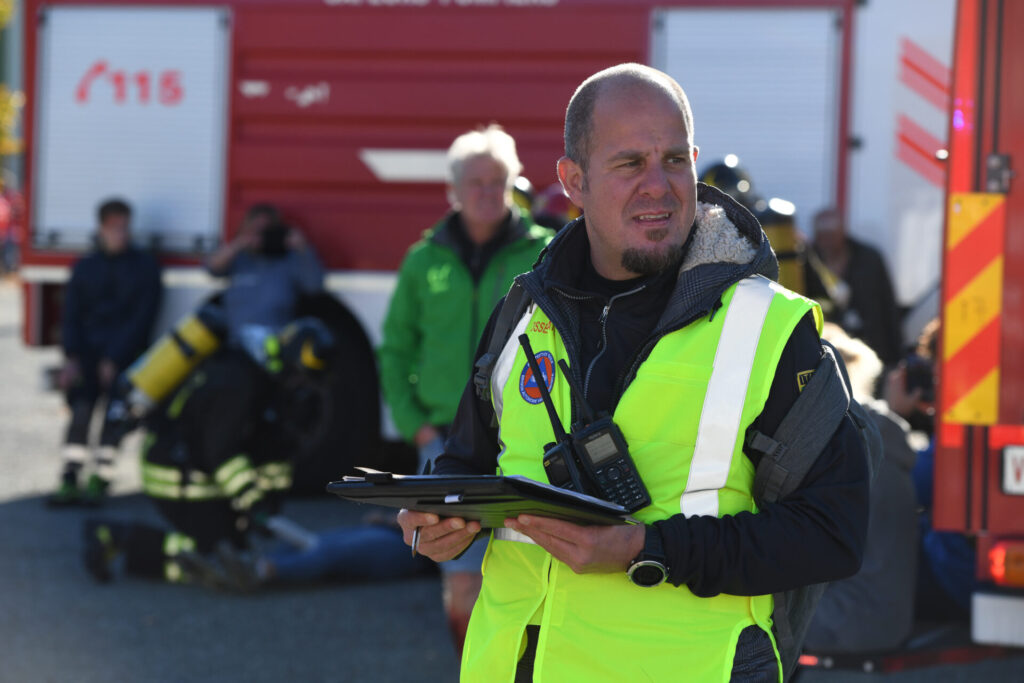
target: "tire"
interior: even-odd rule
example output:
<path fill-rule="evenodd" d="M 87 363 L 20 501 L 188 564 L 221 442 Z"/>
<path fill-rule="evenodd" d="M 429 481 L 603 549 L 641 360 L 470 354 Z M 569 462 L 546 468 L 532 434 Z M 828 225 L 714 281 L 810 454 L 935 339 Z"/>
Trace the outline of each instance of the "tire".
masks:
<path fill-rule="evenodd" d="M 380 391 L 374 350 L 358 319 L 334 296 L 324 293 L 302 299 L 296 317 L 310 316 L 320 319 L 335 336 L 336 349 L 323 376 L 314 382 L 309 399 L 310 409 L 297 435 L 294 469 L 293 492 L 318 495 L 323 494 L 326 484 L 354 471 L 355 466 L 375 467 L 380 461 Z"/>

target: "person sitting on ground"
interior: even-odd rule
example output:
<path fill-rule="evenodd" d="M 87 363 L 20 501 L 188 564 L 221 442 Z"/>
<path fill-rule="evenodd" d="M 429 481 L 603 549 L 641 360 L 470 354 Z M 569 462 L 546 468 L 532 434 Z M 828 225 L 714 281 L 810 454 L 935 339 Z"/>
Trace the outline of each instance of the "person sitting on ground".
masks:
<path fill-rule="evenodd" d="M 910 427 L 885 401 L 872 399 L 874 386 L 884 367 L 877 356 L 864 342 L 847 335 L 837 324 L 825 323 L 822 336 L 836 347 L 846 364 L 855 398 L 874 420 L 882 436 L 884 458 L 874 477 L 870 491 L 868 533 L 861 570 L 853 576 L 830 584 L 819 602 L 805 641 L 806 651 L 835 654 L 874 652 L 896 648 L 909 636 L 913 624 L 915 583 L 917 568 L 917 500 L 911 475 L 917 455 L 909 443 Z"/>

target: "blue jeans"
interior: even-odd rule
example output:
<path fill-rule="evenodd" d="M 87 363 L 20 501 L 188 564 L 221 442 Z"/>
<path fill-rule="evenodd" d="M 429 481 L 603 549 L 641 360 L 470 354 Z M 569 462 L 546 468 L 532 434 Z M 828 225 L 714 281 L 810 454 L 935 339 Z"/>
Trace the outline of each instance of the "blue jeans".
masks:
<path fill-rule="evenodd" d="M 443 562 L 438 565 L 443 574 L 447 574 L 461 572 L 480 572 L 483 559 L 489 540 L 489 533 L 484 533 L 480 534 L 469 547 L 459 558 Z"/>
<path fill-rule="evenodd" d="M 429 559 L 419 555 L 412 557 L 409 546 L 404 543 L 400 529 L 385 526 L 340 527 L 320 533 L 316 545 L 306 550 L 299 550 L 291 546 L 282 546 L 264 556 L 274 567 L 276 580 L 284 582 L 306 582 L 325 579 L 349 581 L 385 580 L 402 578 L 433 571 L 436 565 Z"/>
<path fill-rule="evenodd" d="M 429 442 L 418 448 L 418 453 L 417 474 L 423 472 L 425 464 L 429 461 L 432 467 L 434 459 L 443 453 L 444 447 L 444 437 L 438 436 Z"/>

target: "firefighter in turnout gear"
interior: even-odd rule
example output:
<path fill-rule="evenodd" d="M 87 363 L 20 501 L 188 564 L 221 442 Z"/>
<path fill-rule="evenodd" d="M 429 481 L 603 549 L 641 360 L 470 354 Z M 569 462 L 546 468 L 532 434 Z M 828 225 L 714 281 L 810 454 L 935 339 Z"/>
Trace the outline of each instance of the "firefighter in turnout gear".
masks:
<path fill-rule="evenodd" d="M 775 252 L 779 267 L 778 282 L 792 291 L 806 294 L 804 271 L 807 258 L 805 245 L 797 230 L 794 218 L 794 207 L 792 203 L 778 198 L 765 199 L 755 193 L 752 178 L 740 165 L 736 155 L 730 153 L 722 160 L 705 169 L 700 178 L 701 181 L 722 191 L 751 211 L 760 224 Z"/>
<path fill-rule="evenodd" d="M 334 344 L 332 333 L 319 320 L 307 317 L 291 323 L 276 334 L 267 335 L 258 348 L 225 347 L 199 366 L 181 385 L 143 419 L 148 432 L 142 446 L 142 488 L 171 528 L 98 519 L 88 520 L 83 527 L 86 568 L 101 583 L 112 579 L 120 566 L 126 573 L 177 582 L 215 583 L 220 579 L 211 560 L 218 545 L 225 543 L 238 550 L 247 547 L 247 536 L 279 511 L 282 495 L 292 484 L 289 443 L 311 416 L 302 412 L 317 409 L 307 398 L 306 381 L 326 369 Z"/>

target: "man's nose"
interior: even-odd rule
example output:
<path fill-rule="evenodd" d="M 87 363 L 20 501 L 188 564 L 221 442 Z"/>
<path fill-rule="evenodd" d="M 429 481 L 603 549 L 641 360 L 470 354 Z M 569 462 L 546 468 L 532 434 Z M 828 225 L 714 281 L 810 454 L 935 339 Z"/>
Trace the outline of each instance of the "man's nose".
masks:
<path fill-rule="evenodd" d="M 656 197 L 664 196 L 669 190 L 669 184 L 668 175 L 663 167 L 659 164 L 648 164 L 643 174 L 640 179 L 639 192 L 645 196 Z"/>

